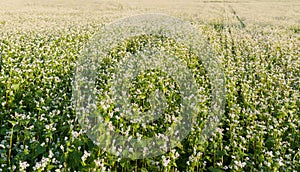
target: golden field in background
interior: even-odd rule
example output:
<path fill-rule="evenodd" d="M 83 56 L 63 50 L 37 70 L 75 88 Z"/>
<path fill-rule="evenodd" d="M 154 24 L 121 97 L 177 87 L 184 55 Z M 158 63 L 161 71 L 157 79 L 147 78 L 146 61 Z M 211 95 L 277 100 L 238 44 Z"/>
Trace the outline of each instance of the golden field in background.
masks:
<path fill-rule="evenodd" d="M 3 31 L 8 30 L 12 28 L 16 29 L 33 28 L 63 27 L 67 25 L 75 25 L 86 24 L 90 22 L 109 22 L 119 18 L 145 13 L 162 13 L 188 19 L 188 20 L 207 21 L 214 19 L 230 19 L 233 9 L 240 18 L 246 23 L 255 23 L 263 25 L 269 24 L 290 25 L 299 25 L 300 21 L 300 1 L 296 0 L 285 0 L 277 1 L 265 0 L 261 1 L 257 0 L 175 0 L 89 0 L 51 0 L 47 1 L 37 0 L 16 0 L 14 1 L 0 0 L 0 26 Z"/>

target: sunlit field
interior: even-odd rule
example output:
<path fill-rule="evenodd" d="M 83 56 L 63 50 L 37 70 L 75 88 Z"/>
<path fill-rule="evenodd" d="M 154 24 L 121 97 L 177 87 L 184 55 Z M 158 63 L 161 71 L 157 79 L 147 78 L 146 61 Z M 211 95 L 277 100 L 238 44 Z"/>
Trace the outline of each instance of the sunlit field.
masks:
<path fill-rule="evenodd" d="M 300 0 L 295 0 L 205 0 L 110 0 L 51 0 L 47 1 L 37 0 L 12 1 L 0 0 L 0 171 L 115 171 L 119 172 L 192 171 L 300 171 Z M 108 98 L 110 87 L 109 81 L 114 79 L 114 64 L 129 53 L 134 54 L 147 45 L 173 53 L 186 63 L 199 87 L 197 91 L 201 96 L 201 102 L 194 105 L 200 109 L 196 121 L 188 135 L 177 145 L 161 155 L 139 159 L 119 158 L 117 149 L 115 155 L 95 143 L 87 135 L 87 131 L 80 125 L 73 99 L 76 65 L 82 54 L 85 46 L 106 25 L 121 18 L 150 13 L 157 13 L 175 17 L 189 23 L 197 29 L 219 63 L 220 70 L 224 76 L 224 106 L 219 123 L 208 138 L 203 139 L 201 134 L 206 126 L 202 123 L 209 117 L 212 100 L 212 82 L 203 62 L 185 46 L 170 38 L 142 35 L 125 40 L 109 51 L 110 56 L 99 63 L 96 87 L 98 91 L 97 107 L 105 120 L 110 122 L 114 130 L 124 136 L 141 139 L 155 137 L 160 133 L 164 133 L 176 118 L 181 105 L 178 85 L 168 74 L 153 70 L 140 73 L 130 85 L 131 102 L 144 112 L 151 108 L 146 98 L 157 88 L 164 93 L 168 104 L 161 118 L 154 122 L 147 124 L 132 123 L 121 117 L 112 100 Z"/>

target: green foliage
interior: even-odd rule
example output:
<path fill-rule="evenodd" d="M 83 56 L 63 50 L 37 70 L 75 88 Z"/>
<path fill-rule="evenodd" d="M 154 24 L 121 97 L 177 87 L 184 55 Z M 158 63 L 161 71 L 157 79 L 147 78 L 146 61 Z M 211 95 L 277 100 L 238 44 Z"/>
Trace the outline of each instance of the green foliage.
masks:
<path fill-rule="evenodd" d="M 24 170 L 45 171 L 59 169 L 63 171 L 174 171 L 218 171 L 226 170 L 241 171 L 288 171 L 300 169 L 300 91 L 300 60 L 299 41 L 289 34 L 298 33 L 296 29 L 276 30 L 267 27 L 261 28 L 248 26 L 242 29 L 229 28 L 224 24 L 217 21 L 200 28 L 222 62 L 222 68 L 226 77 L 226 102 L 225 113 L 222 118 L 222 122 L 209 140 L 200 142 L 203 121 L 210 108 L 210 85 L 201 62 L 175 41 L 164 38 L 148 37 L 142 36 L 132 40 L 128 40 L 111 51 L 111 58 L 106 59 L 99 64 L 100 70 L 106 71 L 122 57 L 122 53 L 128 52 L 133 53 L 150 42 L 178 54 L 186 61 L 202 91 L 203 101 L 197 125 L 189 135 L 180 145 L 161 156 L 133 161 L 126 159 L 121 159 L 102 150 L 90 140 L 77 122 L 71 99 L 72 95 L 71 85 L 74 74 L 75 62 L 84 45 L 96 31 L 98 27 L 80 28 L 75 27 L 64 30 L 50 30 L 44 33 L 27 32 L 23 33 L 0 33 L 0 48 L 1 52 L 0 69 L 0 170 L 5 171 Z M 151 104 L 146 99 L 155 88 L 170 93 L 165 96 L 170 105 L 168 113 L 173 111 L 176 107 L 179 94 L 176 93 L 176 84 L 167 74 L 156 71 L 148 71 L 139 75 L 133 83 L 131 92 L 135 93 L 137 89 L 141 90 L 140 94 L 132 95 L 131 100 L 146 111 Z M 137 125 L 132 128 L 130 134 L 137 137 L 137 131 L 145 137 L 153 135 L 156 131 L 163 131 L 160 125 L 164 125 L 163 121 L 152 126 L 141 127 Z M 99 73 L 97 88 L 103 92 L 108 91 L 107 82 L 112 77 L 109 72 Z M 125 130 L 129 126 L 122 119 L 112 118 L 113 124 L 118 126 L 118 131 Z M 105 98 L 100 93 L 99 98 Z M 159 78 L 164 78 L 159 83 Z M 154 87 L 150 88 L 151 83 Z"/>

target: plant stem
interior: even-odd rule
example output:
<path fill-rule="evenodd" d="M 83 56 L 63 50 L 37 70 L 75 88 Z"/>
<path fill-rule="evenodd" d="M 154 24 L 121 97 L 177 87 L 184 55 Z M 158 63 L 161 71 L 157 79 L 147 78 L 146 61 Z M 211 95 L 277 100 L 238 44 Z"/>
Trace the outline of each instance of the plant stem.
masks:
<path fill-rule="evenodd" d="M 10 162 L 12 147 L 12 140 L 13 136 L 14 126 L 12 128 L 10 140 L 10 146 L 8 156 L 8 164 L 10 167 Z"/>

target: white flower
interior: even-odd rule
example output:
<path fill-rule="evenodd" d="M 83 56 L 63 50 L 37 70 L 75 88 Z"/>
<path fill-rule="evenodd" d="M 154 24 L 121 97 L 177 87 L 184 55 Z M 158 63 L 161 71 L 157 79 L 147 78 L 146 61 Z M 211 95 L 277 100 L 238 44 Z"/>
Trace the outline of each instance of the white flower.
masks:
<path fill-rule="evenodd" d="M 13 171 L 17 170 L 16 169 L 16 166 L 14 164 L 12 167 Z"/>
<path fill-rule="evenodd" d="M 217 162 L 217 164 L 216 162 L 217 166 L 222 166 L 222 162 Z"/>
<path fill-rule="evenodd" d="M 272 151 L 267 151 L 266 154 L 267 155 L 271 157 L 275 157 L 274 156 Z"/>
<path fill-rule="evenodd" d="M 49 158 L 51 159 L 54 155 L 52 151 L 50 149 L 49 154 Z"/>
<path fill-rule="evenodd" d="M 279 163 L 279 166 L 284 166 L 285 164 L 284 165 L 283 161 L 282 157 L 281 157 L 278 163 Z"/>
<path fill-rule="evenodd" d="M 19 163 L 20 167 L 20 171 L 26 170 L 27 167 L 29 167 L 29 165 L 25 160 L 24 162 L 20 161 Z"/>
<path fill-rule="evenodd" d="M 163 162 L 163 166 L 165 167 L 169 164 L 170 160 L 171 159 L 165 159 Z"/>
<path fill-rule="evenodd" d="M 129 152 L 132 153 L 133 152 L 133 148 L 129 148 Z"/>
<path fill-rule="evenodd" d="M 79 133 L 76 131 L 72 131 L 72 135 L 75 139 L 76 138 L 78 137 L 80 133 Z"/>
<path fill-rule="evenodd" d="M 60 149 L 64 152 L 64 146 L 62 145 L 60 145 Z"/>
<path fill-rule="evenodd" d="M 91 154 L 85 150 L 84 153 L 84 154 L 81 158 L 82 161 L 84 162 Z"/>

